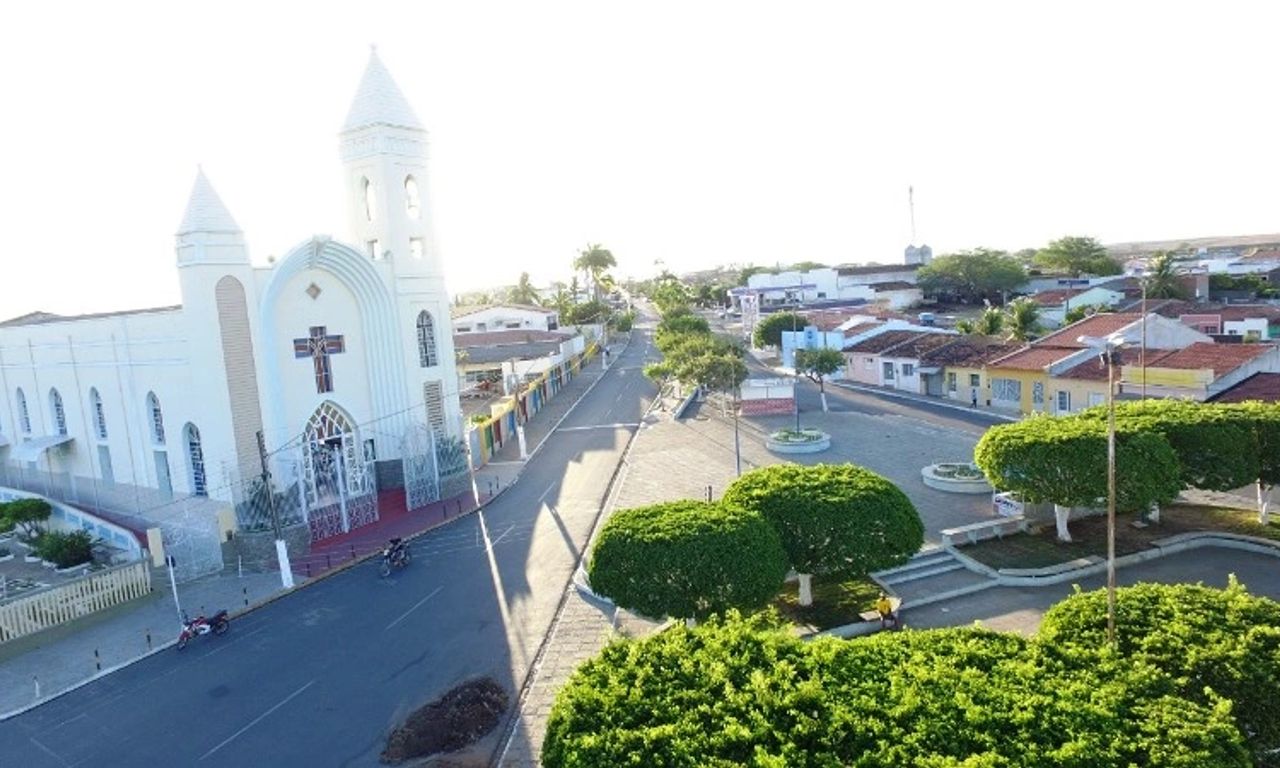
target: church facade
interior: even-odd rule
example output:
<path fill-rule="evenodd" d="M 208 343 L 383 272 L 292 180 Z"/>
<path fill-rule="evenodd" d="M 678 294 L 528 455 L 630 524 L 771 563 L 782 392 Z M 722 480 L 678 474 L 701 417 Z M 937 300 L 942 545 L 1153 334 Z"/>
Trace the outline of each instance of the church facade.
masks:
<path fill-rule="evenodd" d="M 291 465 L 315 507 L 327 491 L 357 495 L 361 488 L 402 483 L 406 436 L 427 433 L 430 444 L 463 436 L 456 369 L 442 259 L 434 242 L 427 178 L 427 133 L 380 59 L 373 52 L 339 136 L 342 180 L 348 210 L 347 239 L 308 237 L 271 265 L 252 265 L 242 230 L 203 172 L 199 171 L 175 239 L 181 306 L 72 317 L 35 313 L 0 323 L 0 479 L 44 477 L 79 489 L 79 498 L 131 489 L 136 498 L 205 498 L 232 503 L 261 469 L 261 453 Z M 344 504 L 342 527 L 351 527 Z"/>

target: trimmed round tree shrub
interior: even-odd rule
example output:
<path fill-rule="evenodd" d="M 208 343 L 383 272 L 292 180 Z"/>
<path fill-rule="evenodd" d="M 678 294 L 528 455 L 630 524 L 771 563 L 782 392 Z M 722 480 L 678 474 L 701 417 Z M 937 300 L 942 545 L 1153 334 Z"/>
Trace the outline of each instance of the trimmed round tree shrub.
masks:
<path fill-rule="evenodd" d="M 785 556 L 777 533 L 759 513 L 717 503 L 686 500 L 618 511 L 604 525 L 592 551 L 588 574 L 592 589 L 614 601 L 617 605 L 650 617 L 702 618 L 734 608 L 751 609 L 761 607 L 780 591 L 786 572 Z"/>
<path fill-rule="evenodd" d="M 1250 447 L 1258 461 L 1258 475 L 1255 481 L 1256 487 L 1259 522 L 1264 525 L 1270 524 L 1269 507 L 1272 488 L 1280 481 L 1280 404 L 1255 401 L 1223 407 L 1231 408 L 1238 418 L 1248 425 L 1250 436 Z"/>
<path fill-rule="evenodd" d="M 919 514 L 908 497 L 894 483 L 871 471 L 853 464 L 807 466 L 784 464 L 756 469 L 741 476 L 724 491 L 723 502 L 759 512 L 778 530 L 790 566 L 800 575 L 800 605 L 812 605 L 811 580 L 812 575 L 852 578 L 901 564 L 922 547 L 924 530 Z"/>
<path fill-rule="evenodd" d="M 1232 715 L 1260 767 L 1280 767 L 1280 603 L 1250 594 L 1233 577 L 1225 591 L 1198 585 L 1142 584 L 1117 590 L 1116 625 L 1117 648 L 1122 659 L 1151 665 L 1172 677 L 1185 699 L 1209 706 L 1216 695 L 1233 701 Z M 1091 652 L 1106 645 L 1106 591 L 1100 591 L 1078 592 L 1052 607 L 1045 615 L 1037 638 L 1047 647 L 1060 650 L 1064 658 L 1079 665 L 1093 663 Z"/>
<path fill-rule="evenodd" d="M 1059 540 L 1071 541 L 1067 523 L 1070 507 L 1095 505 L 1107 498 L 1107 425 L 1088 418 L 1063 418 L 1039 417 L 990 428 L 975 447 L 975 462 L 995 489 L 1017 491 L 1029 503 L 1054 503 Z M 1130 430 L 1127 423 L 1124 430 L 1117 428 L 1116 463 L 1117 510 L 1134 512 L 1174 500 L 1181 487 L 1177 458 L 1167 441 L 1159 434 Z"/>
<path fill-rule="evenodd" d="M 866 766 L 922 766 L 1027 768 L 1137 765 L 1236 768 L 1250 764 L 1227 707 L 1183 700 L 1170 677 L 1149 666 L 1094 651 L 1089 666 L 1066 665 L 1023 637 L 969 628 L 883 634 L 850 642 L 825 637 L 808 643 L 759 616 L 746 620 L 733 616 L 691 629 L 679 627 L 639 640 L 619 640 L 580 667 L 559 693 L 548 722 L 541 760 L 547 768 L 594 768 L 598 766 Z"/>

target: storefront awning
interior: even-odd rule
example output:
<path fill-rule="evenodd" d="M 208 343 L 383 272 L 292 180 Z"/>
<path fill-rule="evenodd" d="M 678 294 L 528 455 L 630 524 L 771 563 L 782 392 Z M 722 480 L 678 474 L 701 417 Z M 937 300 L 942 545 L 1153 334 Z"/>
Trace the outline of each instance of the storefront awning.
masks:
<path fill-rule="evenodd" d="M 12 446 L 10 452 L 10 459 L 16 461 L 35 462 L 45 450 L 55 446 L 71 442 L 74 438 L 68 435 L 55 435 L 49 436 L 34 437 Z"/>

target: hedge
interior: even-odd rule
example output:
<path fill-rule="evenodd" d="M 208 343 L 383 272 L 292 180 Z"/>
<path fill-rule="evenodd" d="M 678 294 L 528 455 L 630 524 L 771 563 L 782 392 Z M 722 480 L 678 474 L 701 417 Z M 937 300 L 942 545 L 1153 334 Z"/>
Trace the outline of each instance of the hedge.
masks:
<path fill-rule="evenodd" d="M 780 592 L 786 573 L 785 556 L 777 533 L 759 513 L 720 504 L 689 500 L 672 502 L 618 511 L 605 523 L 593 548 L 587 573 L 593 590 L 613 600 L 618 605 L 651 617 L 701 618 L 733 608 L 758 609 Z"/>

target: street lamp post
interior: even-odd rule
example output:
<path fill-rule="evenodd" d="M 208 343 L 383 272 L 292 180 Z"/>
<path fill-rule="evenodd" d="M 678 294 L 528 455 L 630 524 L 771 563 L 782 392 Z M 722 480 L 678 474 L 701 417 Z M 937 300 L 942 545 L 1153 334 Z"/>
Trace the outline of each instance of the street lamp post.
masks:
<path fill-rule="evenodd" d="M 1115 612 L 1116 596 L 1115 559 L 1116 495 L 1116 481 L 1115 470 L 1116 464 L 1114 382 L 1114 368 L 1121 363 L 1121 351 L 1125 342 L 1124 338 L 1115 335 L 1102 339 L 1080 336 L 1077 341 L 1099 351 L 1101 362 L 1106 366 L 1108 387 L 1107 392 L 1108 423 L 1107 432 L 1107 639 L 1109 644 L 1115 645 Z"/>
<path fill-rule="evenodd" d="M 798 302 L 796 306 L 792 311 L 793 319 L 793 368 L 795 375 L 794 395 L 796 422 L 796 432 L 799 433 L 800 429 L 800 412 L 799 399 L 800 373 L 798 365 L 798 344 L 797 333 L 798 313 L 800 306 Z"/>

